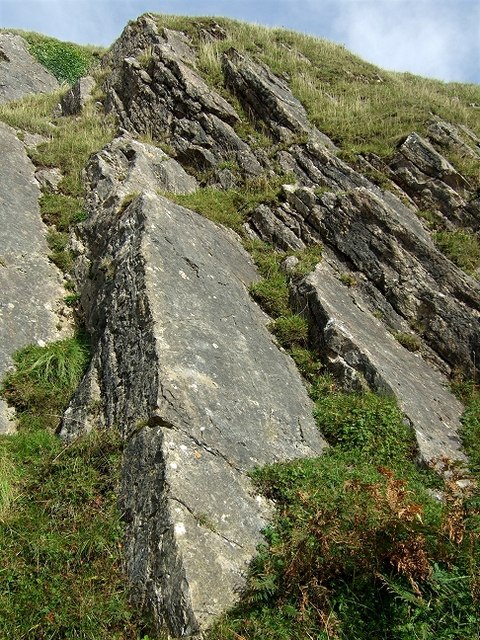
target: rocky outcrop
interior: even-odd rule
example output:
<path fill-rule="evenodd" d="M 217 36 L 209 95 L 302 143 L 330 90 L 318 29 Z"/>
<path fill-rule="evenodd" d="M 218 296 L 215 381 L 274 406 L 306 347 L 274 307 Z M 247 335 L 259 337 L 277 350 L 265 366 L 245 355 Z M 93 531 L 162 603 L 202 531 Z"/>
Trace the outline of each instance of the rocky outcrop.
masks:
<path fill-rule="evenodd" d="M 167 30 L 159 32 L 154 21 L 149 16 L 145 16 L 125 30 L 113 50 L 110 61 L 113 72 L 108 84 L 107 97 L 107 107 L 116 113 L 123 127 L 132 132 L 148 134 L 155 139 L 168 144 L 173 148 L 176 157 L 183 165 L 198 171 L 217 169 L 216 176 L 222 169 L 222 163 L 234 162 L 244 176 L 257 176 L 262 173 L 262 166 L 249 147 L 236 133 L 233 127 L 240 119 L 234 108 L 222 97 L 204 82 L 194 68 L 195 55 L 184 35 Z M 230 178 L 235 184 L 235 177 L 230 173 Z"/>
<path fill-rule="evenodd" d="M 60 103 L 61 115 L 66 116 L 79 114 L 91 98 L 96 85 L 94 78 L 90 76 L 86 76 L 79 79 L 62 97 Z"/>
<path fill-rule="evenodd" d="M 58 313 L 65 292 L 59 271 L 47 258 L 46 227 L 41 220 L 38 202 L 40 194 L 39 186 L 34 177 L 34 167 L 27 155 L 24 147 L 11 128 L 0 123 L 0 155 L 2 159 L 0 189 L 0 379 L 12 364 L 12 354 L 20 348 L 32 343 L 43 345 L 47 342 L 61 337 L 62 318 Z M 0 434 L 12 430 L 11 414 L 4 401 L 0 399 Z"/>
<path fill-rule="evenodd" d="M 419 458 L 425 464 L 446 456 L 454 460 L 464 459 L 458 434 L 463 407 L 448 388 L 448 380 L 429 366 L 422 358 L 403 347 L 386 329 L 383 323 L 371 313 L 357 288 L 343 284 L 333 268 L 324 260 L 311 275 L 293 285 L 292 292 L 295 307 L 309 319 L 312 330 L 312 336 L 318 350 L 325 354 L 331 368 L 347 388 L 361 390 L 365 385 L 383 395 L 393 396 L 414 430 L 417 438 Z"/>
<path fill-rule="evenodd" d="M 263 121 L 273 139 L 279 141 L 294 141 L 300 137 L 306 136 L 321 142 L 328 147 L 333 148 L 333 143 L 328 137 L 322 134 L 310 124 L 306 111 L 299 101 L 294 97 L 286 82 L 274 74 L 265 66 L 254 63 L 249 57 L 241 54 L 233 48 L 223 55 L 223 70 L 226 84 L 239 99 L 248 113 L 253 114 L 256 120 Z"/>
<path fill-rule="evenodd" d="M 266 318 L 248 296 L 247 285 L 256 278 L 253 266 L 234 235 L 156 193 L 168 188 L 155 167 L 155 148 L 122 137 L 91 160 L 86 172 L 90 218 L 81 225 L 77 247 L 82 305 L 95 346 L 91 367 L 65 416 L 61 434 L 69 439 L 90 428 L 118 428 L 127 440 L 122 473 L 121 504 L 127 531 L 126 567 L 136 602 L 151 609 L 157 622 L 165 624 L 176 637 L 193 635 L 234 602 L 270 511 L 268 504 L 253 492 L 246 472 L 257 465 L 321 453 L 324 444 L 311 418 L 311 404 L 291 360 L 276 347 L 266 328 Z M 168 190 L 188 191 L 195 187 L 182 168 L 171 159 Z"/>
<path fill-rule="evenodd" d="M 8 33 L 0 33 L 0 103 L 19 99 L 28 94 L 43 93 L 51 93 L 59 87 L 57 80 L 28 52 L 27 44 L 21 36 Z"/>

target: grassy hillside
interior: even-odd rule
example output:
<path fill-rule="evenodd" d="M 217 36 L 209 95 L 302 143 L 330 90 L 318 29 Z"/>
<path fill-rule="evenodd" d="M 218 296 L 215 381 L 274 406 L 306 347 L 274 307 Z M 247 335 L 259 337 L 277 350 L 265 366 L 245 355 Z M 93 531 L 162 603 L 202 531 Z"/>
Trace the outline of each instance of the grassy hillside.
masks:
<path fill-rule="evenodd" d="M 220 621 L 208 636 L 212 640 L 369 640 L 379 638 L 393 640 L 470 640 L 480 636 L 480 498 L 474 483 L 457 493 L 455 482 L 465 472 L 452 468 L 450 481 L 443 483 L 434 473 L 416 466 L 413 438 L 394 403 L 371 394 L 342 394 L 308 346 L 308 326 L 289 309 L 287 278 L 279 268 L 284 255 L 261 243 L 244 241 L 263 277 L 250 293 L 272 316 L 271 330 L 296 361 L 316 404 L 315 418 L 332 447 L 324 458 L 258 469 L 252 476 L 258 487 L 278 504 L 277 516 L 266 532 L 265 545 L 252 565 L 247 588 L 240 604 Z M 28 348 L 16 355 L 16 371 L 3 382 L 2 393 L 20 412 L 19 434 L 0 438 L 0 552 L 4 569 L 0 583 L 0 634 L 8 640 L 21 638 L 148 639 L 148 623 L 128 607 L 121 570 L 121 521 L 115 506 L 115 487 L 123 447 L 113 436 L 93 436 L 65 449 L 52 434 L 87 361 L 88 344 L 80 333 L 73 339 L 43 348 Z M 351 162 L 356 153 L 370 151 L 388 158 L 399 141 L 414 130 L 422 134 L 433 114 L 480 132 L 480 86 L 437 81 L 384 71 L 359 59 L 341 46 L 288 31 L 260 27 L 224 19 L 215 19 L 226 31 L 227 39 L 204 43 L 198 33 L 211 19 L 158 16 L 158 25 L 188 31 L 199 50 L 199 68 L 207 81 L 234 102 L 223 86 L 220 64 L 221 52 L 232 46 L 250 53 L 285 77 L 319 129 L 331 136 Z M 113 124 L 92 101 L 80 117 L 53 119 L 51 114 L 60 94 L 32 97 L 0 107 L 0 118 L 19 131 L 43 134 L 47 140 L 30 153 L 38 165 L 60 167 L 64 174 L 58 193 L 42 195 L 42 216 L 50 228 L 51 258 L 68 274 L 72 261 L 66 247 L 69 229 L 84 216 L 81 170 L 89 156 L 114 136 Z M 208 188 L 183 198 L 181 202 L 240 232 L 245 211 L 259 201 L 276 199 L 279 185 L 274 182 L 221 192 Z M 99 52 L 24 33 L 35 55 L 61 79 L 71 82 L 95 60 Z M 476 482 L 480 475 L 480 394 L 477 381 L 456 385 L 468 408 L 464 417 L 464 438 Z M 321 247 L 299 254 L 298 276 L 306 272 L 321 258 Z M 478 177 L 478 163 L 452 156 L 451 161 L 465 173 Z M 241 125 L 245 132 L 254 132 L 246 117 Z M 76 291 L 67 291 L 65 296 L 75 305 Z M 256 132 L 259 145 L 271 143 Z"/>
<path fill-rule="evenodd" d="M 191 19 L 173 16 L 158 16 L 157 21 L 159 26 L 186 31 L 197 42 L 201 69 L 212 83 L 221 90 L 223 85 L 220 61 L 222 52 L 232 47 L 250 54 L 267 65 L 276 73 L 287 79 L 294 94 L 304 105 L 312 122 L 332 139 L 350 157 L 356 153 L 370 151 L 384 157 L 392 154 L 398 141 L 414 131 L 424 135 L 427 123 L 434 114 L 448 121 L 467 126 L 480 137 L 480 86 L 475 84 L 446 83 L 405 73 L 388 72 L 362 60 L 340 45 L 283 29 L 273 29 L 222 18 Z M 227 39 L 210 42 L 201 41 L 199 34 L 202 28 L 211 24 L 213 20 L 226 30 Z M 468 165 L 467 171 L 478 175 L 478 167 Z"/>

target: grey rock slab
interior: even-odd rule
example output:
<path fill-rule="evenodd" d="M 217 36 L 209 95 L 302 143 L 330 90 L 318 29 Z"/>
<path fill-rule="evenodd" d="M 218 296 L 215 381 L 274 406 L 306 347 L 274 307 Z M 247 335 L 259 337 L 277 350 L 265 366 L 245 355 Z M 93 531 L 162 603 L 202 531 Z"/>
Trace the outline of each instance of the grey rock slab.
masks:
<path fill-rule="evenodd" d="M 28 51 L 28 46 L 26 42 L 21 36 L 8 33 L 0 33 L 0 103 L 19 99 L 28 94 L 45 93 L 51 93 L 58 89 L 59 85 L 55 77 L 46 70 Z"/>
<path fill-rule="evenodd" d="M 262 167 L 250 148 L 237 134 L 233 128 L 240 120 L 234 108 L 218 93 L 207 85 L 195 68 L 195 56 L 184 33 L 167 30 L 160 31 L 154 19 L 148 16 L 143 16 L 126 28 L 107 56 L 112 68 L 112 73 L 107 83 L 107 109 L 115 112 L 122 126 L 132 133 L 147 133 L 157 140 L 167 141 L 175 151 L 176 158 L 185 166 L 198 170 L 214 170 L 221 162 L 234 161 L 244 176 L 256 176 L 262 174 Z M 215 174 L 211 181 L 217 182 Z"/>
<path fill-rule="evenodd" d="M 47 258 L 46 228 L 41 219 L 38 202 L 40 192 L 38 184 L 34 177 L 35 168 L 27 156 L 23 144 L 17 139 L 13 130 L 0 123 L 0 155 L 2 159 L 0 187 L 0 377 L 4 376 L 12 364 L 12 354 L 17 350 L 31 343 L 43 344 L 60 337 L 58 308 L 65 293 L 59 271 Z M 4 402 L 0 400 L 0 432 L 12 430 L 11 415 Z"/>
<path fill-rule="evenodd" d="M 341 283 L 325 260 L 317 266 L 315 271 L 299 283 L 293 284 L 293 294 L 297 308 L 302 309 L 309 319 L 320 349 L 328 351 L 330 360 L 335 365 L 361 374 L 375 391 L 395 397 L 401 409 L 414 428 L 421 460 L 426 462 L 446 456 L 454 460 L 464 460 L 458 431 L 463 407 L 450 391 L 448 379 L 429 366 L 418 356 L 405 349 L 368 310 L 354 291 Z"/>
<path fill-rule="evenodd" d="M 142 184 L 139 194 L 127 206 L 118 208 L 126 188 L 133 189 L 135 183 L 125 171 L 123 142 L 118 141 L 92 159 L 86 171 L 89 218 L 80 226 L 79 235 L 84 253 L 79 258 L 89 266 L 79 270 L 83 311 L 95 345 L 92 365 L 63 419 L 62 434 L 67 440 L 93 428 L 118 428 L 127 440 L 122 476 L 121 503 L 127 528 L 126 567 L 136 601 L 152 610 L 158 623 L 167 625 L 173 636 L 184 637 L 208 626 L 212 620 L 235 602 L 271 509 L 254 491 L 246 473 L 257 465 L 319 454 L 325 445 L 313 422 L 311 403 L 293 362 L 277 348 L 265 326 L 268 319 L 250 299 L 247 286 L 256 279 L 256 271 L 236 235 L 157 194 L 155 187 Z M 139 149 L 132 163 L 142 162 Z"/>

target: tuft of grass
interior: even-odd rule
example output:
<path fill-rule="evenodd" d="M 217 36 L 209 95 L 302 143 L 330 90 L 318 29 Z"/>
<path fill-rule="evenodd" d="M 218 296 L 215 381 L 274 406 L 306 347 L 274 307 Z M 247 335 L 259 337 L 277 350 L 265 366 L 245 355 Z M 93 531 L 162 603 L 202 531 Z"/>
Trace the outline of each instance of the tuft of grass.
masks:
<path fill-rule="evenodd" d="M 477 236 L 468 230 L 459 229 L 452 231 L 439 231 L 434 234 L 434 239 L 437 245 L 444 254 L 448 257 L 460 268 L 470 275 L 475 275 L 480 267 L 480 242 Z"/>
<path fill-rule="evenodd" d="M 14 356 L 15 370 L 6 376 L 0 388 L 1 395 L 8 403 L 16 408 L 21 428 L 30 430 L 40 424 L 45 428 L 55 429 L 71 396 L 75 390 L 88 363 L 89 353 L 88 343 L 84 335 L 80 334 L 45 346 L 30 345 L 17 352 Z"/>
<path fill-rule="evenodd" d="M 276 336 L 281 346 L 287 349 L 306 347 L 308 342 L 308 323 L 305 318 L 299 315 L 290 314 L 290 315 L 279 317 L 268 325 L 268 329 Z"/>
<path fill-rule="evenodd" d="M 58 193 L 44 193 L 40 198 L 40 206 L 43 220 L 47 225 L 56 227 L 57 231 L 64 232 L 69 230 L 71 226 L 84 220 L 86 215 L 83 204 L 79 198 Z"/>
<path fill-rule="evenodd" d="M 421 346 L 421 341 L 418 336 L 409 333 L 401 332 L 396 332 L 394 335 L 395 338 L 403 347 L 412 352 L 416 352 L 420 350 Z"/>
<path fill-rule="evenodd" d="M 214 187 L 205 187 L 190 194 L 183 195 L 173 194 L 165 194 L 172 200 L 183 206 L 194 210 L 216 223 L 226 226 L 243 236 L 243 224 L 247 216 L 257 205 L 274 201 L 279 196 L 282 178 L 269 179 L 263 176 L 245 181 L 241 189 L 220 190 Z"/>

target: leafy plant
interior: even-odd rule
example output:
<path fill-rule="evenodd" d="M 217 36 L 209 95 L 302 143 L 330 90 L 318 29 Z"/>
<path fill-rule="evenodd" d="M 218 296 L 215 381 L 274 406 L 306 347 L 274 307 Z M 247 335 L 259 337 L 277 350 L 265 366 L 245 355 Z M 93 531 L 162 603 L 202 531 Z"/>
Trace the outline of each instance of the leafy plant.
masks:
<path fill-rule="evenodd" d="M 316 402 L 314 414 L 320 429 L 329 442 L 345 450 L 359 450 L 367 460 L 385 464 L 397 459 L 412 460 L 415 452 L 415 439 L 412 429 L 406 425 L 401 412 L 393 398 L 383 397 L 373 393 L 348 393 L 336 392 L 321 397 Z"/>
<path fill-rule="evenodd" d="M 72 85 L 81 77 L 85 75 L 96 61 L 98 61 L 101 50 L 97 48 L 89 47 L 82 47 L 75 44 L 63 42 L 53 38 L 34 33 L 22 32 L 21 35 L 26 39 L 29 44 L 30 53 L 54 75 L 61 82 L 65 81 Z"/>

